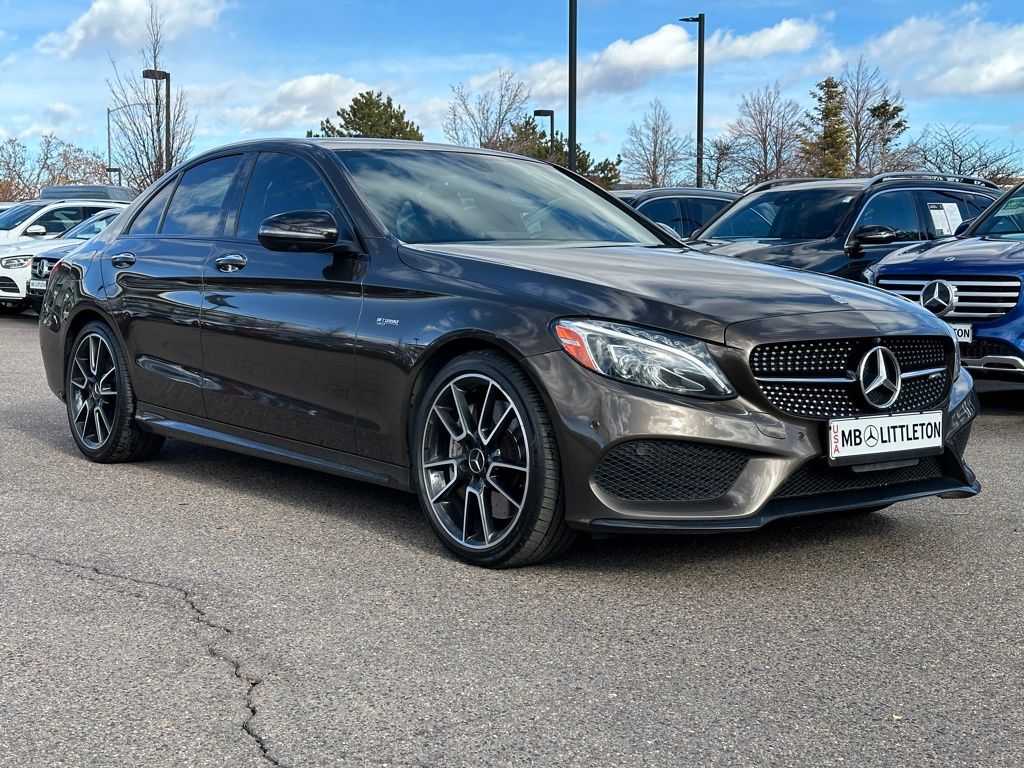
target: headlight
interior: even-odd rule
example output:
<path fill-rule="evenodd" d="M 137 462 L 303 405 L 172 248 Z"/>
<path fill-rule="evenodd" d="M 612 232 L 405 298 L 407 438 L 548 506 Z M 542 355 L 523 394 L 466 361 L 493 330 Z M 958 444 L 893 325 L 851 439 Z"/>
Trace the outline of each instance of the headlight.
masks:
<path fill-rule="evenodd" d="M 33 256 L 29 255 L 23 255 L 21 256 L 17 256 L 5 258 L 0 261 L 0 267 L 7 269 L 17 269 L 22 268 L 31 264 Z"/>
<path fill-rule="evenodd" d="M 653 389 L 709 399 L 732 398 L 736 393 L 711 356 L 704 341 L 674 334 L 598 320 L 560 320 L 554 326 L 556 335 L 565 351 L 583 366 L 613 379 Z"/>

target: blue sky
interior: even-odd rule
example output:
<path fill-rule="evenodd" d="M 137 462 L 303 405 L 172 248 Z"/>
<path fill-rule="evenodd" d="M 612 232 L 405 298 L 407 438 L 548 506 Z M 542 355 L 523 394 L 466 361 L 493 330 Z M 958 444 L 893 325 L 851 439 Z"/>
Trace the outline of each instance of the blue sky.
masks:
<path fill-rule="evenodd" d="M 1021 143 L 1024 123 L 1024 6 L 1015 2 L 966 3 L 942 1 L 828 3 L 799 0 L 580 0 L 579 40 L 581 75 L 579 140 L 599 156 L 616 154 L 631 120 L 638 118 L 651 98 L 661 98 L 684 134 L 694 129 L 695 25 L 676 25 L 677 17 L 704 11 L 708 16 L 707 133 L 713 136 L 732 120 L 740 94 L 777 80 L 785 92 L 805 104 L 812 84 L 863 54 L 902 90 L 914 134 L 930 122 L 968 122 L 996 141 Z M 499 68 L 512 69 L 534 89 L 530 107 L 555 108 L 560 129 L 565 127 L 566 0 L 473 1 L 459 0 L 353 2 L 345 0 L 161 0 L 167 35 L 165 66 L 187 92 L 200 120 L 195 149 L 259 135 L 302 135 L 361 89 L 381 89 L 395 96 L 430 139 L 443 140 L 441 124 L 452 83 L 486 84 Z M 146 0 L 0 0 L 0 135 L 32 139 L 47 129 L 100 151 L 105 147 L 106 78 L 111 74 L 110 58 L 122 69 L 138 69 L 145 36 Z"/>

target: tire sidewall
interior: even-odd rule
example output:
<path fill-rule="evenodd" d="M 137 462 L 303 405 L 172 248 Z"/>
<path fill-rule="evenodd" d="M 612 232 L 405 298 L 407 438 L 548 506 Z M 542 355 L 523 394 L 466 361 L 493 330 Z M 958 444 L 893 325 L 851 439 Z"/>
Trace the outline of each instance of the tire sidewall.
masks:
<path fill-rule="evenodd" d="M 515 372 L 514 364 L 492 354 L 469 354 L 450 362 L 436 375 L 426 390 L 417 408 L 414 430 L 410 442 L 414 484 L 423 514 L 444 545 L 461 558 L 478 565 L 497 566 L 509 561 L 524 545 L 542 511 L 545 485 L 551 474 L 560 482 L 560 469 L 556 452 L 554 462 L 548 461 L 541 445 L 542 429 L 550 429 L 549 424 L 522 395 L 521 386 L 505 369 Z M 435 517 L 423 487 L 422 474 L 422 443 L 427 419 L 431 406 L 438 394 L 455 379 L 464 374 L 482 374 L 495 380 L 509 395 L 521 415 L 528 445 L 531 472 L 526 504 L 512 530 L 500 544 L 485 550 L 468 548 L 453 540 Z"/>
<path fill-rule="evenodd" d="M 104 462 L 119 446 L 119 436 L 123 434 L 129 416 L 127 407 L 130 389 L 122 352 L 115 336 L 105 324 L 95 321 L 87 324 L 79 331 L 70 347 L 65 366 L 65 402 L 68 421 L 72 436 L 79 450 L 87 457 L 94 461 Z M 109 347 L 115 363 L 115 375 L 118 395 L 115 415 L 110 434 L 104 444 L 98 448 L 90 448 L 80 439 L 74 423 L 71 377 L 76 354 L 82 341 L 87 335 L 101 335 Z"/>

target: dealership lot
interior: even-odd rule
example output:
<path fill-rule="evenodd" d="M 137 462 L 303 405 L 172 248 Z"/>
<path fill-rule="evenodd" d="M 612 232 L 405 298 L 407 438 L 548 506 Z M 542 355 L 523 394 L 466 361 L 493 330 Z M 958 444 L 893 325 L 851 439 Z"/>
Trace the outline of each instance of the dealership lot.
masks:
<path fill-rule="evenodd" d="M 156 463 L 99 466 L 85 462 L 71 442 L 62 407 L 43 384 L 34 315 L 0 320 L 3 335 L 0 548 L 0 765 L 124 766 L 533 765 L 1020 765 L 1024 760 L 1024 591 L 1024 516 L 1020 504 L 1020 447 L 1024 434 L 1022 388 L 986 385 L 968 457 L 985 487 L 980 496 L 960 502 L 926 498 L 867 517 L 837 517 L 782 524 L 752 535 L 618 539 L 587 543 L 550 565 L 504 572 L 475 569 L 445 556 L 411 496 L 198 446 L 170 441 Z"/>

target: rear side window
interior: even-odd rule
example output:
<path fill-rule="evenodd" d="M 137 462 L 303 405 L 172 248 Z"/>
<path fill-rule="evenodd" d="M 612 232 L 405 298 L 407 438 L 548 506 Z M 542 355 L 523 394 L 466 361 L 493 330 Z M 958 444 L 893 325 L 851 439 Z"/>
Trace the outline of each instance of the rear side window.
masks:
<path fill-rule="evenodd" d="M 160 233 L 166 235 L 183 235 L 201 237 L 211 237 L 220 234 L 220 224 L 226 201 L 242 156 L 234 155 L 204 162 L 185 172 L 169 204 Z"/>
<path fill-rule="evenodd" d="M 978 216 L 990 207 L 995 199 L 979 194 L 964 194 L 973 218 Z"/>
<path fill-rule="evenodd" d="M 129 233 L 143 235 L 156 233 L 168 201 L 176 184 L 172 181 L 163 186 L 143 207 L 131 225 Z"/>
<path fill-rule="evenodd" d="M 967 193 L 952 190 L 932 189 L 926 189 L 919 192 L 925 207 L 927 217 L 925 223 L 931 237 L 947 237 L 953 235 L 958 226 L 965 220 L 972 218 L 977 215 L 974 211 L 974 206 L 968 203 L 968 199 L 974 196 Z"/>
<path fill-rule="evenodd" d="M 729 201 L 714 198 L 692 197 L 681 200 L 683 211 L 683 235 L 688 236 L 694 231 L 702 227 L 721 210 L 727 206 Z"/>
<path fill-rule="evenodd" d="M 239 238 L 256 240 L 260 224 L 268 217 L 282 213 L 307 210 L 321 210 L 332 211 L 336 208 L 333 196 L 316 170 L 305 160 L 288 154 L 269 152 L 260 154 L 247 184 L 236 232 Z"/>
<path fill-rule="evenodd" d="M 896 241 L 916 241 L 924 239 L 918 219 L 913 196 L 910 191 L 893 191 L 879 193 L 871 198 L 864 208 L 857 227 L 872 226 L 876 225 L 888 227 L 896 231 Z"/>
<path fill-rule="evenodd" d="M 676 200 L 671 198 L 660 198 L 642 203 L 638 208 L 639 212 L 653 221 L 667 225 L 673 229 L 677 234 L 682 235 L 682 225 L 680 213 Z"/>

